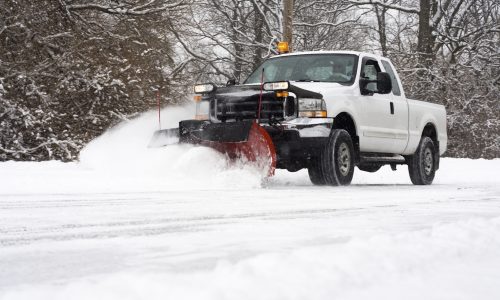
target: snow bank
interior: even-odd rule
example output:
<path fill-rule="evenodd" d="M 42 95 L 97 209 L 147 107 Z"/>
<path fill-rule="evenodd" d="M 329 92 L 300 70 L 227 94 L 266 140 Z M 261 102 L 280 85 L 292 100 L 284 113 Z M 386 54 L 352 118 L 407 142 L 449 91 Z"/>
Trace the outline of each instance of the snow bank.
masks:
<path fill-rule="evenodd" d="M 2 300 L 45 299 L 118 299 L 122 300 L 135 299 L 253 299 L 440 299 L 497 299 L 500 279 L 498 253 L 500 246 L 500 218 L 488 219 L 472 219 L 468 221 L 434 225 L 429 229 L 392 235 L 382 234 L 366 239 L 353 239 L 347 242 L 320 247 L 306 247 L 286 253 L 267 253 L 235 263 L 221 261 L 213 270 L 185 273 L 158 273 L 124 272 L 111 275 L 90 277 L 64 285 L 56 284 L 20 287 L 3 295 Z"/>

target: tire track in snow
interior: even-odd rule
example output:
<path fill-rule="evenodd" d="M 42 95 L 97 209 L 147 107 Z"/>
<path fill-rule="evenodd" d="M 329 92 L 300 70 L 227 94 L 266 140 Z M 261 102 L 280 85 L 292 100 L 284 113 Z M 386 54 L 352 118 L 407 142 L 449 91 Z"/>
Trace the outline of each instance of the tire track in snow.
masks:
<path fill-rule="evenodd" d="M 296 219 L 311 219 L 327 217 L 331 218 L 348 215 L 359 215 L 362 211 L 366 214 L 374 213 L 381 210 L 389 212 L 412 210 L 408 202 L 398 204 L 382 204 L 359 207 L 305 209 L 282 208 L 276 211 L 264 211 L 249 213 L 230 213 L 226 214 L 212 213 L 197 216 L 161 218 L 155 217 L 148 219 L 137 219 L 141 216 L 134 216 L 135 220 L 114 220 L 109 222 L 65 223 L 54 226 L 41 225 L 35 228 L 28 228 L 21 226 L 12 226 L 5 228 L 0 227 L 2 234 L 0 241 L 1 246 L 10 246 L 27 245 L 42 241 L 65 241 L 83 239 L 107 239 L 121 237 L 134 237 L 206 231 L 218 226 L 245 222 L 254 223 L 259 220 L 263 221 L 268 220 L 272 221 L 285 220 L 292 221 Z M 104 208 L 108 209 L 113 206 L 138 206 L 147 209 L 142 213 L 146 215 L 160 211 L 166 207 L 172 205 L 172 201 L 164 201 L 151 197 L 146 197 L 131 199 L 124 199 L 117 197 L 112 197 L 107 199 L 93 200 L 82 199 L 69 201 L 63 200 L 50 200 L 51 208 L 60 208 L 71 209 L 83 207 L 94 207 L 96 211 Z M 414 211 L 422 210 L 424 215 L 437 208 L 432 205 L 446 205 L 447 201 L 436 200 L 411 203 Z M 467 199 L 454 199 L 472 205 L 477 209 L 484 211 L 484 205 L 496 207 L 500 207 L 499 199 L 489 198 L 480 201 Z M 10 209 L 34 209 L 34 211 L 47 208 L 46 206 L 38 205 L 29 206 L 29 203 L 21 204 L 17 203 Z M 179 206 L 187 205 L 184 201 L 174 201 Z M 121 218 L 117 212 L 112 218 Z"/>
<path fill-rule="evenodd" d="M 256 221 L 256 219 L 265 220 L 291 220 L 301 218 L 307 219 L 323 215 L 332 217 L 342 213 L 352 213 L 365 209 L 363 208 L 345 208 L 343 209 L 322 209 L 300 210 L 290 210 L 278 212 L 267 212 L 238 214 L 216 215 L 197 217 L 173 218 L 167 218 L 152 220 L 123 221 L 83 224 L 64 224 L 57 226 L 47 226 L 27 231 L 25 228 L 16 228 L 8 230 L 8 235 L 3 235 L 0 239 L 0 246 L 10 246 L 25 245 L 41 241 L 64 241 L 76 239 L 93 239 L 114 238 L 123 236 L 132 237 L 158 235 L 181 232 L 191 232 L 209 230 L 211 226 L 225 225 L 242 222 L 242 221 L 251 223 Z M 87 231 L 72 233 L 71 231 Z M 388 206 L 382 206 L 379 208 L 388 208 Z"/>

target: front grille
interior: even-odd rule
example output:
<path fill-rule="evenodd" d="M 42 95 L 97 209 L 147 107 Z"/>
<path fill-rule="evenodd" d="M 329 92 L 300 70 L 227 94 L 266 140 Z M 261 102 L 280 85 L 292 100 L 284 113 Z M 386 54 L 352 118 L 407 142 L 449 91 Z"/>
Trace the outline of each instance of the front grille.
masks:
<path fill-rule="evenodd" d="M 259 98 L 258 94 L 244 99 L 228 99 L 218 98 L 211 100 L 210 107 L 210 114 L 218 120 L 223 122 L 231 120 L 243 120 L 256 119 L 257 117 Z M 283 101 L 278 99 L 272 95 L 267 94 L 262 100 L 261 107 L 261 114 L 260 116 L 262 120 L 284 120 L 284 108 Z"/>

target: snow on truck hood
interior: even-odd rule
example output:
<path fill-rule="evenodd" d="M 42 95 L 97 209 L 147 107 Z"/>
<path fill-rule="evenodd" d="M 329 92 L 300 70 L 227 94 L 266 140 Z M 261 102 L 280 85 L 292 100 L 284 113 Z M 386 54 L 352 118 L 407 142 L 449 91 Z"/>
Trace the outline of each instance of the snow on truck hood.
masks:
<path fill-rule="evenodd" d="M 290 83 L 293 85 L 303 89 L 311 91 L 322 94 L 324 97 L 326 93 L 327 94 L 334 92 L 338 93 L 342 93 L 351 89 L 352 87 L 353 86 L 348 86 L 342 85 L 338 83 L 332 82 L 299 82 L 291 81 Z"/>

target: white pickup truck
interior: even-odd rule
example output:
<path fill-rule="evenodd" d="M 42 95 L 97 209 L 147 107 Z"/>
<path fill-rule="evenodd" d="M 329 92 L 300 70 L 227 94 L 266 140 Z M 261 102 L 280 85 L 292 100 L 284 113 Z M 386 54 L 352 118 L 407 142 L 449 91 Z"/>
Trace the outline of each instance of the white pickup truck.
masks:
<path fill-rule="evenodd" d="M 415 184 L 432 184 L 435 172 L 439 167 L 439 156 L 445 152 L 447 146 L 446 113 L 444 106 L 406 98 L 399 76 L 389 59 L 368 53 L 344 51 L 330 51 L 326 52 L 306 52 L 280 55 L 267 60 L 246 80 L 244 84 L 259 84 L 262 69 L 264 69 L 264 81 L 271 82 L 288 81 L 291 85 L 321 94 L 324 98 L 320 100 L 309 100 L 308 106 L 314 107 L 301 116 L 301 104 L 299 101 L 299 117 L 282 122 L 292 127 L 315 124 L 322 126 L 332 123 L 332 128 L 338 131 L 336 135 L 331 135 L 328 130 L 306 130 L 302 135 L 310 137 L 316 135 L 332 136 L 331 145 L 337 163 L 335 165 L 337 178 L 325 178 L 325 160 L 331 159 L 332 153 L 326 153 L 319 157 L 317 162 L 308 167 L 310 177 L 313 183 L 320 184 L 330 183 L 337 184 L 348 184 L 352 178 L 354 163 L 361 170 L 375 173 L 383 164 L 391 164 L 394 170 L 396 164 L 408 164 L 411 181 Z M 318 118 L 313 116 L 321 116 L 323 110 L 327 115 Z"/>
<path fill-rule="evenodd" d="M 234 156 L 236 152 L 242 152 L 253 161 L 262 156 L 269 156 L 273 167 L 296 171 L 306 167 L 313 183 L 319 185 L 345 185 L 351 182 L 355 166 L 365 172 L 374 172 L 387 163 L 395 170 L 397 164 L 407 164 L 411 180 L 416 185 L 431 184 L 439 165 L 439 157 L 447 150 L 446 111 L 442 105 L 407 99 L 396 71 L 389 59 L 372 54 L 347 51 L 317 51 L 279 55 L 268 59 L 260 66 L 241 85 L 231 81 L 224 87 L 207 84 L 195 86 L 197 111 L 195 120 L 180 121 L 179 128 L 162 131 L 165 135 L 178 134 L 181 142 L 207 145 Z"/>

